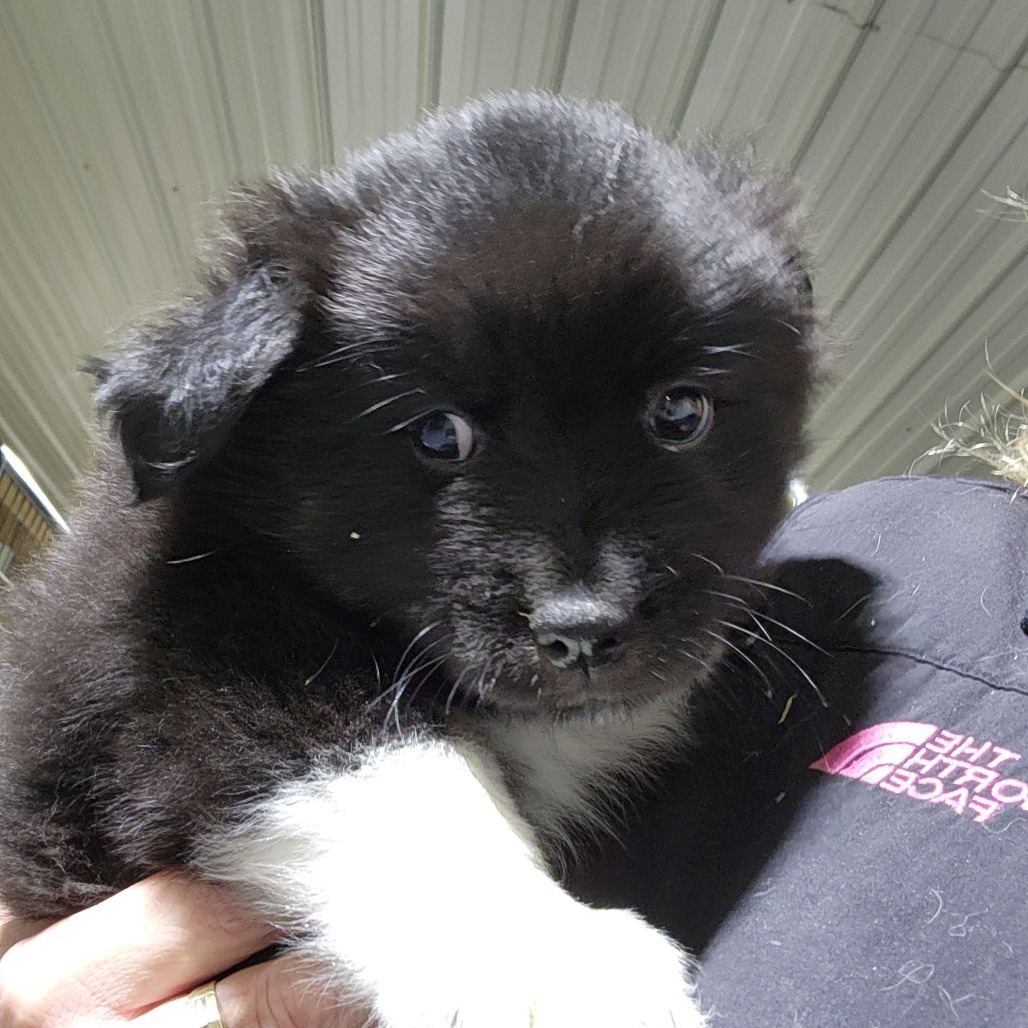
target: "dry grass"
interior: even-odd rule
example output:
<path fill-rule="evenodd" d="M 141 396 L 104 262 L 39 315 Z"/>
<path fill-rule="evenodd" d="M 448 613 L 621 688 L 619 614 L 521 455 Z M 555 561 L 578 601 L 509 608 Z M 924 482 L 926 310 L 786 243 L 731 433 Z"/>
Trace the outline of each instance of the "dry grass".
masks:
<path fill-rule="evenodd" d="M 996 211 L 992 210 L 981 212 L 1006 220 L 1028 220 L 1028 197 L 1008 188 L 1005 196 L 998 196 L 988 193 L 984 194 L 992 200 L 1004 206 L 1008 210 Z"/>
<path fill-rule="evenodd" d="M 1008 386 L 997 377 L 990 367 L 988 376 L 1017 405 L 990 403 L 983 395 L 980 409 L 975 415 L 968 404 L 964 406 L 955 420 L 945 419 L 933 426 L 945 442 L 929 450 L 926 455 L 939 458 L 954 457 L 971 459 L 987 464 L 994 474 L 1028 488 L 1028 398 Z"/>
<path fill-rule="evenodd" d="M 964 406 L 955 421 L 945 417 L 933 427 L 944 441 L 924 455 L 938 458 L 957 457 L 985 463 L 994 474 L 1028 488 L 1028 398 L 1005 383 L 995 374 L 985 353 L 989 377 L 1008 398 L 1002 403 L 991 402 L 982 395 L 980 411 L 975 415 L 968 404 Z M 985 195 L 1006 209 L 983 212 L 1009 220 L 1028 220 L 1028 197 L 1008 188 L 1005 196 Z"/>

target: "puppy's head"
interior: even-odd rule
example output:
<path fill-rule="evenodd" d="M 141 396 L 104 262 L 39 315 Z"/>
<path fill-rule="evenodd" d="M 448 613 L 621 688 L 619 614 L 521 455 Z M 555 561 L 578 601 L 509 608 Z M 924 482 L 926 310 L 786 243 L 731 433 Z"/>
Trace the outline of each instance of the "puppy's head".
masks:
<path fill-rule="evenodd" d="M 212 518 L 274 540 L 285 557 L 344 608 L 392 626 L 410 647 L 398 673 L 435 677 L 442 701 L 553 709 L 627 703 L 697 681 L 720 654 L 740 583 L 781 511 L 788 471 L 799 453 L 802 417 L 811 381 L 816 326 L 788 197 L 746 165 L 704 147 L 683 151 L 642 132 L 615 108 L 536 95 L 493 97 L 431 120 L 356 157 L 340 174 L 279 180 L 243 195 L 228 214 L 232 231 L 203 298 L 179 308 L 163 326 L 143 331 L 123 355 L 100 368 L 100 402 L 113 412 L 141 496 L 202 494 Z"/>

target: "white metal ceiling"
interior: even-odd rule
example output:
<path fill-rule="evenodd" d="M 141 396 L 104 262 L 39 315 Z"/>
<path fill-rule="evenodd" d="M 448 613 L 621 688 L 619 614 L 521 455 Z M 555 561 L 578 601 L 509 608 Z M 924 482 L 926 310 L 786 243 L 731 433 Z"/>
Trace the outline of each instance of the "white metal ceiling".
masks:
<path fill-rule="evenodd" d="M 411 123 L 423 110 L 490 89 L 540 87 L 615 99 L 661 133 L 750 135 L 767 160 L 793 169 L 810 190 L 816 287 L 845 351 L 814 415 L 808 480 L 818 490 L 908 468 L 935 440 L 930 423 L 986 388 L 986 345 L 995 372 L 1017 390 L 1028 386 L 1028 224 L 997 216 L 1004 208 L 987 197 L 1028 187 L 1028 3 L 1021 0 L 222 0 L 0 0 L 0 439 L 18 451 L 61 509 L 67 506 L 72 479 L 91 457 L 88 385 L 74 368 L 130 315 L 188 282 L 195 237 L 207 220 L 204 206 L 237 180 L 259 178 L 269 167 L 324 166 L 371 137 Z"/>

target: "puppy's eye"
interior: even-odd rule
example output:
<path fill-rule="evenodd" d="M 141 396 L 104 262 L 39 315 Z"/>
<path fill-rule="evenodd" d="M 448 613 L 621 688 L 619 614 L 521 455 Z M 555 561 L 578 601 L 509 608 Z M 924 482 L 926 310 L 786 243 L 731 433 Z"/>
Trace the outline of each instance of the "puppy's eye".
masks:
<path fill-rule="evenodd" d="M 644 413 L 644 423 L 656 442 L 664 448 L 673 451 L 682 451 L 696 445 L 704 439 L 712 426 L 713 408 L 709 398 L 691 385 L 673 385 L 661 388 L 650 395 Z"/>
<path fill-rule="evenodd" d="M 454 463 L 466 460 L 474 449 L 474 432 L 470 423 L 462 417 L 451 412 L 436 411 L 426 415 L 411 426 L 416 450 L 424 457 L 431 460 Z"/>

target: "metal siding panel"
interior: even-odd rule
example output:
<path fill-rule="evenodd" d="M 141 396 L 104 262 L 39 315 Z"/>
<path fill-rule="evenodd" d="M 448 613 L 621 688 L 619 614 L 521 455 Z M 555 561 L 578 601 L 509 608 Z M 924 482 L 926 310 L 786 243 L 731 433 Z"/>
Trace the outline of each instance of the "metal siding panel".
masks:
<path fill-rule="evenodd" d="M 706 50 L 696 56 L 700 63 L 694 87 L 683 110 L 682 134 L 713 130 L 723 136 L 752 138 L 763 158 L 790 167 L 822 117 L 823 98 L 833 96 L 845 71 L 867 34 L 875 30 L 873 15 L 879 5 L 875 0 L 864 0 L 844 6 L 811 4 L 757 5 L 741 0 L 726 0 Z"/>
<path fill-rule="evenodd" d="M 513 4 L 506 0 L 447 0 L 444 9 L 441 49 L 439 102 L 446 105 L 457 104 L 466 97 L 484 92 L 514 89 L 556 88 L 567 57 L 568 36 L 575 7 L 573 0 L 528 0 Z"/>
<path fill-rule="evenodd" d="M 759 154 L 796 169 L 815 192 L 812 223 L 821 253 L 814 284 L 850 349 L 838 366 L 838 385 L 821 399 L 813 420 L 816 448 L 807 469 L 815 488 L 902 469 L 934 442 L 930 421 L 975 395 L 985 382 L 985 342 L 996 371 L 1017 388 L 1028 386 L 1028 358 L 1024 341 L 1027 225 L 1002 223 L 978 213 L 1009 186 L 1023 190 L 1028 149 L 1028 7 L 1023 0 L 856 0 L 754 4 L 746 0 L 359 0 L 90 0 L 62 6 L 61 18 L 35 0 L 8 0 L 0 9 L 0 144 L 0 430 L 62 507 L 74 472 L 89 460 L 87 384 L 72 371 L 80 355 L 97 350 L 129 310 L 187 280 L 197 229 L 211 222 L 206 203 L 235 180 L 263 175 L 268 166 L 325 165 L 371 137 L 412 123 L 424 109 L 489 89 L 542 87 L 613 98 L 664 134 L 710 129 L 754 137 Z"/>
<path fill-rule="evenodd" d="M 434 0 L 408 0 L 402 3 L 373 0 L 324 0 L 326 73 L 336 161 L 347 152 L 374 137 L 412 125 L 424 108 L 433 104 L 432 51 L 438 47 Z"/>
<path fill-rule="evenodd" d="M 1016 181 L 1024 176 L 1024 156 L 1028 151 L 1028 86 L 1023 75 L 1012 76 L 971 127 L 970 131 L 838 313 L 835 321 L 841 334 L 852 341 L 850 354 L 839 366 L 843 384 L 826 398 L 812 419 L 812 434 L 821 444 L 810 467 L 815 483 L 836 481 L 835 467 L 842 458 L 834 452 L 842 440 L 860 433 L 867 419 L 879 417 L 883 400 L 879 392 L 859 388 L 861 383 L 895 383 L 936 349 L 970 308 L 989 302 L 981 297 L 1028 242 L 1028 225 L 1019 233 L 1009 224 L 983 214 L 983 190 L 996 191 L 996 183 Z M 929 421 L 948 398 L 952 402 L 962 384 L 958 379 L 941 392 L 926 392 L 919 402 Z M 981 355 L 981 338 L 967 337 L 961 344 Z M 882 471 L 896 471 L 895 465 L 885 464 Z"/>
<path fill-rule="evenodd" d="M 315 76 L 316 55 L 307 29 L 306 6 L 298 3 L 281 4 L 275 0 L 205 0 L 198 9 L 202 11 L 202 44 L 209 49 L 214 73 L 208 78 L 207 101 L 216 108 L 230 140 L 233 162 L 228 179 L 251 179 L 264 175 L 270 167 L 312 166 L 318 164 L 320 132 L 309 115 L 308 89 Z"/>
<path fill-rule="evenodd" d="M 721 11 L 723 0 L 704 0 L 686 5 L 674 0 L 648 0 L 644 4 L 627 0 L 613 0 L 600 4 L 580 4 L 577 10 L 568 46 L 568 56 L 560 88 L 567 92 L 616 100 L 636 117 L 662 135 L 673 136 L 681 124 L 683 109 L 691 93 L 702 58 Z"/>
<path fill-rule="evenodd" d="M 834 449 L 829 472 L 817 478 L 821 488 L 836 488 L 885 473 L 905 473 L 938 441 L 931 427 L 948 409 L 952 411 L 969 401 L 976 407 L 981 391 L 995 393 L 986 376 L 986 348 L 1014 389 L 1028 384 L 1025 368 L 1024 324 L 1028 313 L 1024 285 L 1028 278 L 1028 239 L 1017 242 L 1018 252 L 995 277 L 987 293 L 953 317 L 930 336 L 936 343 L 921 353 L 920 357 L 888 383 L 888 404 L 863 422 Z M 924 404 L 925 396 L 934 397 L 931 408 Z"/>
<path fill-rule="evenodd" d="M 846 161 L 838 164 L 831 176 L 820 176 L 819 209 L 822 213 L 822 239 L 826 254 L 845 252 L 863 254 L 863 260 L 825 261 L 822 283 L 834 295 L 845 296 L 853 287 L 863 265 L 877 254 L 895 227 L 897 217 L 922 195 L 945 164 L 1002 76 L 980 57 L 937 45 L 915 35 L 901 51 L 893 55 L 896 63 L 881 78 L 881 87 L 868 107 L 866 118 L 847 143 Z M 832 139 L 833 122 L 829 117 L 823 128 L 826 147 Z M 967 39 L 973 32 L 976 20 L 968 16 L 964 23 Z M 966 10 L 977 11 L 976 4 Z"/>

